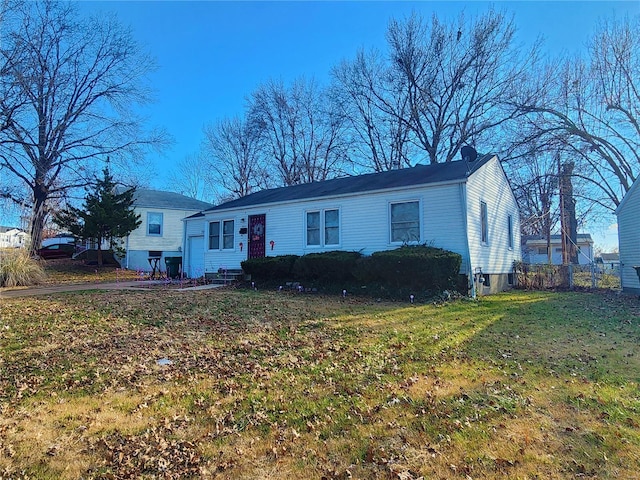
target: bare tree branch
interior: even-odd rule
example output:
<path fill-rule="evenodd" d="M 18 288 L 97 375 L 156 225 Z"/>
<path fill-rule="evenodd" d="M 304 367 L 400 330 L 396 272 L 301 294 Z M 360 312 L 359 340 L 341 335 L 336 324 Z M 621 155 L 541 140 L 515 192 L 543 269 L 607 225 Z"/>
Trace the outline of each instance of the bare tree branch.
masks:
<path fill-rule="evenodd" d="M 39 247 L 43 222 L 46 217 L 49 200 L 87 183 L 93 172 L 97 160 L 103 160 L 108 153 L 123 159 L 139 152 L 138 148 L 157 144 L 160 139 L 141 131 L 141 121 L 133 108 L 150 100 L 146 76 L 154 67 L 152 60 L 139 49 L 129 32 L 125 30 L 111 17 L 79 19 L 74 5 L 47 0 L 42 2 L 26 2 L 15 8 L 3 30 L 0 57 L 5 95 L 0 106 L 2 110 L 11 109 L 10 120 L 0 134 L 0 166 L 19 178 L 31 192 L 33 209 L 31 223 L 32 250 Z"/>

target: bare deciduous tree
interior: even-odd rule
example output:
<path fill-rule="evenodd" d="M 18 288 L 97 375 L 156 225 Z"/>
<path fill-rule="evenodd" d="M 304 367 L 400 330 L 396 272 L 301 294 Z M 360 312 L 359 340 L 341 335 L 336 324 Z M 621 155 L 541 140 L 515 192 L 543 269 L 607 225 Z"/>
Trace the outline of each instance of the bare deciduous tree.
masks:
<path fill-rule="evenodd" d="M 412 130 L 417 142 L 427 154 L 431 163 L 453 161 L 463 145 L 486 145 L 498 126 L 516 117 L 517 111 L 508 102 L 517 90 L 530 64 L 535 61 L 535 48 L 526 56 L 515 46 L 513 21 L 492 9 L 477 18 L 468 21 L 461 15 L 456 23 L 444 23 L 434 15 L 429 24 L 416 14 L 404 21 L 391 20 L 387 34 L 392 65 L 399 77 L 398 90 L 404 90 L 409 102 L 409 115 L 403 119 Z"/>
<path fill-rule="evenodd" d="M 340 112 L 329 104 L 329 96 L 312 81 L 300 79 L 287 88 L 282 82 L 271 81 L 260 86 L 251 96 L 249 108 L 249 122 L 260 130 L 264 149 L 263 159 L 268 159 L 265 165 L 271 171 L 269 160 L 274 159 L 279 185 L 291 185 L 327 179 L 342 172 L 347 159 L 347 147 L 344 135 L 345 119 Z"/>
<path fill-rule="evenodd" d="M 209 176 L 207 180 L 211 189 L 218 192 L 219 200 L 227 200 L 245 196 L 260 188 L 265 188 L 267 184 L 264 166 L 260 156 L 261 139 L 259 130 L 253 125 L 237 117 L 230 119 L 225 119 L 214 125 L 207 126 L 204 130 L 205 138 L 203 143 L 201 156 L 203 164 L 209 166 L 213 174 Z"/>
<path fill-rule="evenodd" d="M 354 138 L 351 147 L 355 154 L 351 159 L 360 166 L 378 172 L 411 166 L 420 159 L 410 140 L 411 130 L 406 120 L 409 116 L 409 108 L 408 97 L 404 88 L 399 88 L 398 84 L 402 79 L 395 78 L 393 70 L 382 60 L 377 52 L 361 50 L 353 61 L 344 61 L 333 70 L 334 87 L 333 94 L 336 99 L 336 104 L 341 106 Z"/>
<path fill-rule="evenodd" d="M 173 170 L 169 173 L 168 178 L 167 189 L 202 201 L 209 202 L 213 200 L 214 196 L 209 187 L 208 175 L 203 170 L 203 160 L 199 154 L 188 154 L 174 165 Z"/>
<path fill-rule="evenodd" d="M 563 140 L 562 148 L 571 155 L 577 166 L 572 176 L 591 186 L 584 198 L 595 205 L 610 210 L 614 209 L 640 173 L 640 17 L 620 21 L 604 21 L 591 41 L 588 58 L 569 59 L 551 64 L 528 83 L 537 95 L 529 95 L 524 99 L 516 97 L 518 108 L 529 116 L 529 124 L 535 126 L 533 133 L 541 142 L 551 138 Z"/>
<path fill-rule="evenodd" d="M 510 179 L 520 207 L 522 233 L 528 235 L 549 235 L 558 222 L 558 213 L 555 207 L 558 188 L 557 170 L 555 160 L 547 156 L 531 156 L 524 161 L 516 168 L 510 170 Z"/>
<path fill-rule="evenodd" d="M 52 199 L 63 197 L 72 189 L 86 185 L 95 168 L 97 159 L 103 159 L 110 153 L 115 161 L 137 146 L 147 145 L 159 140 L 141 132 L 139 119 L 133 107 L 147 102 L 149 95 L 145 76 L 154 67 L 151 59 L 140 50 L 129 33 L 110 17 L 84 19 L 79 17 L 73 4 L 45 0 L 41 2 L 24 2 L 3 18 L 2 41 L 0 56 L 2 72 L 2 94 L 0 98 L 0 108 L 3 112 L 12 111 L 0 136 L 0 167 L 22 183 L 29 193 L 32 212 L 30 221 L 31 249 L 37 249 L 41 241 L 42 227 L 48 214 L 47 207 Z"/>

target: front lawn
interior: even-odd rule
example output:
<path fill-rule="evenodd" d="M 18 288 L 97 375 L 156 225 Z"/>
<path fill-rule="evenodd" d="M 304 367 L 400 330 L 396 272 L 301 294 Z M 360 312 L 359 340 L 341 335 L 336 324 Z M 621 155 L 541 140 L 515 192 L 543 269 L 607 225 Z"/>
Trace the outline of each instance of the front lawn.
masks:
<path fill-rule="evenodd" d="M 128 270 L 110 265 L 105 265 L 101 266 L 85 264 L 82 260 L 60 259 L 53 260 L 42 260 L 46 275 L 46 285 L 52 285 L 86 283 L 102 283 L 109 282 L 128 281 L 141 279 L 141 276 L 134 270 Z"/>
<path fill-rule="evenodd" d="M 0 478 L 392 478 L 399 479 L 559 478 L 636 478 L 640 469 L 640 306 L 638 299 L 607 294 L 516 292 L 440 305 L 414 305 L 302 294 L 235 290 L 229 288 L 196 292 L 158 291 L 86 292 L 0 302 Z"/>

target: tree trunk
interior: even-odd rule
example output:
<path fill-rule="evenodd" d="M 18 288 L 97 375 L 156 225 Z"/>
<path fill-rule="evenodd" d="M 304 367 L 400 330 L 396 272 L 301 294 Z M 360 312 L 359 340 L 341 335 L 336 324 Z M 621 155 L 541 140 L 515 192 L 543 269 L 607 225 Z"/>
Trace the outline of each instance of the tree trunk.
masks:
<path fill-rule="evenodd" d="M 574 167 L 573 162 L 567 162 L 562 165 L 560 176 L 561 210 L 563 214 L 562 228 L 563 232 L 562 238 L 563 242 L 563 263 L 570 264 L 579 264 L 577 245 L 577 223 L 575 207 L 575 201 L 573 193 L 572 178 L 572 174 Z"/>
<path fill-rule="evenodd" d="M 100 243 L 99 242 L 97 249 L 97 264 L 99 267 L 103 266 L 103 258 L 102 251 Z"/>
<path fill-rule="evenodd" d="M 41 247 L 43 229 L 47 213 L 46 208 L 46 204 L 47 196 L 45 192 L 36 190 L 34 193 L 34 199 L 29 228 L 30 240 L 29 251 L 30 255 L 35 255 L 37 250 Z"/>
<path fill-rule="evenodd" d="M 100 234 L 96 239 L 97 243 L 97 266 L 99 267 L 103 266 L 103 255 L 102 248 L 103 238 Z"/>

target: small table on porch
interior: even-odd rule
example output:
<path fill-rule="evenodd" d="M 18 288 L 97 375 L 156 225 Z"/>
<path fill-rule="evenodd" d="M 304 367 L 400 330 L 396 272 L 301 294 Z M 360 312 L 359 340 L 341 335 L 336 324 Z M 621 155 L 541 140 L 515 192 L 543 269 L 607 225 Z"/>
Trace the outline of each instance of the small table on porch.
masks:
<path fill-rule="evenodd" d="M 153 279 L 152 280 L 156 278 L 156 273 L 159 273 L 159 267 L 158 265 L 161 258 L 159 257 L 149 257 L 148 260 L 149 264 L 151 268 L 150 279 Z"/>

